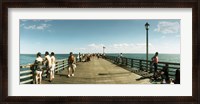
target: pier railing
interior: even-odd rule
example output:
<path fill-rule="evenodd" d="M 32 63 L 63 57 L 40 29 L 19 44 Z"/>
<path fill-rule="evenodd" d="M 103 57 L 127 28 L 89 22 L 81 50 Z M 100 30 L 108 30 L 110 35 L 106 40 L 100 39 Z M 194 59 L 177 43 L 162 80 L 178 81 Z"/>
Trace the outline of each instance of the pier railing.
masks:
<path fill-rule="evenodd" d="M 121 58 L 114 56 L 106 56 L 106 60 L 107 59 L 112 62 L 116 64 L 125 66 L 131 69 L 132 70 L 142 70 L 150 72 L 150 73 L 154 71 L 153 65 L 152 61 L 148 61 L 148 65 L 147 69 L 148 68 L 147 70 L 146 67 L 147 64 L 146 63 L 147 61 L 145 60 L 140 59 L 136 59 L 121 57 Z M 175 73 L 177 69 L 180 69 L 180 63 L 163 62 L 162 62 L 158 62 L 158 70 L 160 70 L 164 68 L 164 67 L 167 68 L 169 75 L 169 77 L 174 79 L 175 77 Z"/>
<path fill-rule="evenodd" d="M 20 68 L 20 84 L 33 83 L 34 81 L 34 68 L 33 70 L 34 66 L 33 64 L 29 64 L 27 65 L 21 65 Z M 55 73 L 57 73 L 63 70 L 68 66 L 67 59 L 63 59 L 61 60 L 57 60 L 56 63 L 55 69 Z M 46 77 L 46 69 L 44 69 L 42 76 L 42 77 Z"/>

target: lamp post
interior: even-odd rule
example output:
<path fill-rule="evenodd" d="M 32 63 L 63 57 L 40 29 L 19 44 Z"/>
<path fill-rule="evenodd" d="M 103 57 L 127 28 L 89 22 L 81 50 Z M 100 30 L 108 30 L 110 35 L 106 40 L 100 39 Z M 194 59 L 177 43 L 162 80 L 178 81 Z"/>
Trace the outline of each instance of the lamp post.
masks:
<path fill-rule="evenodd" d="M 149 26 L 150 26 L 147 21 L 145 25 L 146 31 L 146 70 L 148 70 L 148 34 Z"/>

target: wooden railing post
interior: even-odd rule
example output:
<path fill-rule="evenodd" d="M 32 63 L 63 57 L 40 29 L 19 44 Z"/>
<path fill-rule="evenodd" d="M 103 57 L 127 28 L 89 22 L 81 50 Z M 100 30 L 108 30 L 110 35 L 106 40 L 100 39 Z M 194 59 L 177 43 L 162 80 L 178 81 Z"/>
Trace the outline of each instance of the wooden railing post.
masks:
<path fill-rule="evenodd" d="M 124 62 L 124 58 L 121 58 L 121 63 L 123 66 Z"/>
<path fill-rule="evenodd" d="M 165 67 L 168 73 L 169 69 L 168 71 L 169 67 L 168 69 L 169 65 L 167 62 L 165 65 Z"/>
<path fill-rule="evenodd" d="M 153 70 L 152 66 L 154 66 L 152 64 L 152 60 L 150 63 L 150 73 L 152 73 L 152 68 Z"/>
<path fill-rule="evenodd" d="M 128 64 L 128 58 L 126 58 L 126 67 Z"/>
<path fill-rule="evenodd" d="M 133 68 L 133 59 L 131 59 L 131 68 Z"/>
<path fill-rule="evenodd" d="M 57 67 L 57 63 L 59 62 L 55 62 L 55 67 L 54 71 L 56 72 L 53 73 L 58 73 L 56 71 Z"/>
<path fill-rule="evenodd" d="M 35 70 L 35 65 L 31 65 L 30 68 L 31 71 L 32 69 L 32 76 L 33 80 L 32 84 L 35 84 L 36 82 L 35 76 L 35 72 L 34 68 Z"/>
<path fill-rule="evenodd" d="M 62 67 L 63 65 L 63 71 L 64 69 L 65 59 L 64 61 L 63 59 L 63 63 Z"/>
<path fill-rule="evenodd" d="M 139 69 L 142 70 L 142 60 L 139 60 Z"/>

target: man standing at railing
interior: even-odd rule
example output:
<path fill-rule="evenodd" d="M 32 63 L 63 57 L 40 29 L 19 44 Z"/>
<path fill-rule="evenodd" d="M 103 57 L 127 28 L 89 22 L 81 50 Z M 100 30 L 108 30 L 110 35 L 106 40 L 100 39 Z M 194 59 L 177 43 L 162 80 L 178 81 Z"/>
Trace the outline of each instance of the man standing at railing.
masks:
<path fill-rule="evenodd" d="M 122 65 L 122 60 L 123 56 L 121 52 L 118 57 L 118 64 L 121 63 Z"/>
<path fill-rule="evenodd" d="M 50 83 L 54 78 L 55 67 L 55 63 L 56 59 L 55 60 L 54 52 L 51 52 L 51 60 L 52 66 L 50 70 L 50 81 L 49 79 Z"/>
<path fill-rule="evenodd" d="M 68 75 L 66 76 L 70 77 L 70 69 L 72 69 L 72 72 L 71 76 L 74 76 L 75 69 L 76 67 L 75 63 L 75 59 L 72 52 L 70 52 L 70 56 L 68 58 Z"/>
<path fill-rule="evenodd" d="M 52 63 L 51 65 L 51 59 L 49 55 L 49 52 L 46 51 L 45 54 L 44 62 L 45 62 L 47 72 L 46 70 L 46 79 L 48 76 L 48 71 L 51 69 L 52 65 L 51 67 Z"/>
<path fill-rule="evenodd" d="M 157 71 L 158 59 L 159 61 L 158 57 L 158 53 L 157 51 L 153 57 L 152 56 L 152 60 L 154 67 L 154 79 L 158 78 L 156 77 Z"/>

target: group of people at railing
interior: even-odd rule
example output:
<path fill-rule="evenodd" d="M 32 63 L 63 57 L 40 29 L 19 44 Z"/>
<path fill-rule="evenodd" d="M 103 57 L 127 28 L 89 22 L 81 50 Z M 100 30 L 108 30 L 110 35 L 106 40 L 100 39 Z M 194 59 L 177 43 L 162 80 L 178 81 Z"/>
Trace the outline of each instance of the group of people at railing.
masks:
<path fill-rule="evenodd" d="M 55 63 L 56 59 L 54 55 L 54 52 L 51 52 L 50 56 L 49 53 L 50 52 L 45 52 L 45 54 L 44 58 L 41 57 L 41 53 L 39 51 L 36 56 L 36 58 L 34 64 L 34 69 L 33 67 L 34 71 L 35 83 L 37 84 L 41 84 L 42 78 L 42 74 L 44 73 L 44 69 L 48 70 L 46 72 L 46 77 L 48 77 L 48 73 L 50 73 L 49 81 L 51 82 L 54 78 L 55 67 Z"/>
<path fill-rule="evenodd" d="M 41 84 L 42 82 L 42 74 L 46 74 L 46 78 L 50 77 L 49 78 L 49 82 L 52 82 L 55 77 L 55 72 L 56 60 L 54 52 L 51 52 L 50 56 L 49 54 L 50 53 L 46 51 L 45 54 L 44 58 L 41 57 L 41 53 L 39 51 L 36 55 L 36 58 L 34 63 L 32 67 L 34 72 L 35 85 L 36 84 Z M 69 77 L 74 76 L 76 65 L 75 58 L 72 52 L 70 52 L 70 54 L 68 58 L 68 72 L 67 76 Z M 44 71 L 46 68 L 46 73 L 44 73 Z"/>

